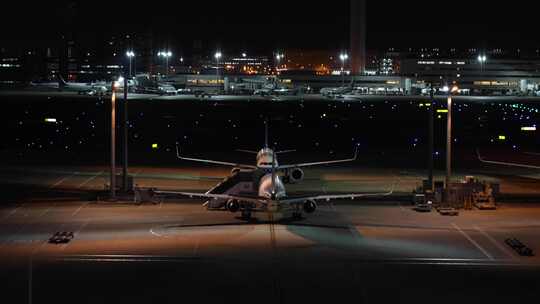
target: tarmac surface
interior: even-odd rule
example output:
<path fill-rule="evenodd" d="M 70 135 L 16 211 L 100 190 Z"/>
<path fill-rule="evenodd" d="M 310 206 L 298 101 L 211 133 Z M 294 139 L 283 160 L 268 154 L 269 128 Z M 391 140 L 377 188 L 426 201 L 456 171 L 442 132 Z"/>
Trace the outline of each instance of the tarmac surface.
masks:
<path fill-rule="evenodd" d="M 104 190 L 109 179 L 107 105 L 105 99 L 59 92 L 0 92 L 7 109 L 5 129 L 10 131 L 0 149 L 0 157 L 6 161 L 0 165 L 0 276 L 3 303 L 176 303 L 188 302 L 248 303 L 439 303 L 474 302 L 507 303 L 537 302 L 540 283 L 540 258 L 521 257 L 504 240 L 515 237 L 537 253 L 540 248 L 540 171 L 531 169 L 521 169 L 481 164 L 475 154 L 477 147 L 487 159 L 533 163 L 538 160 L 534 147 L 536 134 L 520 134 L 522 125 L 537 122 L 536 98 L 458 97 L 462 102 L 456 106 L 455 180 L 472 175 L 483 181 L 499 183 L 502 194 L 496 211 L 461 211 L 458 217 L 445 217 L 435 213 L 416 213 L 410 203 L 410 193 L 425 180 L 425 145 L 421 146 L 424 132 L 425 97 L 396 97 L 374 96 L 350 100 L 326 100 L 317 95 L 298 97 L 257 97 L 215 96 L 202 102 L 190 96 L 166 96 L 130 95 L 131 116 L 130 171 L 138 187 L 205 192 L 230 174 L 230 168 L 194 165 L 177 160 L 173 145 L 178 139 L 189 155 L 233 161 L 237 156 L 223 152 L 241 148 L 257 149 L 261 144 L 261 114 L 281 117 L 272 124 L 272 136 L 280 141 L 278 148 L 297 148 L 302 153 L 280 158 L 280 163 L 349 157 L 351 147 L 359 138 L 362 145 L 360 158 L 355 164 L 307 169 L 304 182 L 287 186 L 288 194 L 365 193 L 396 191 L 385 200 L 335 201 L 320 205 L 317 212 L 299 221 L 291 221 L 286 214 L 258 214 L 255 220 L 246 223 L 230 212 L 207 212 L 200 201 L 180 198 L 138 205 L 130 198 L 110 203 Z M 51 244 L 47 241 L 57 232 L 73 232 L 74 238 L 66 244 Z M 504 133 L 509 141 L 490 145 L 489 139 Z M 445 168 L 443 154 L 437 156 L 435 168 Z M 48 116 L 59 119 L 55 125 L 42 122 Z M 444 172 L 435 171 L 435 180 L 444 180 Z M 237 161 L 254 162 L 250 154 Z M 441 115 L 436 131 L 445 126 Z M 155 143 L 160 143 L 157 151 L 148 148 Z M 443 97 L 438 98 L 439 107 L 444 105 Z"/>
<path fill-rule="evenodd" d="M 2 285 L 8 287 L 4 295 L 12 299 L 11 303 L 45 302 L 74 303 L 150 302 L 177 303 L 189 299 L 199 302 L 255 302 L 270 303 L 315 302 L 396 303 L 429 302 L 452 303 L 458 301 L 520 302 L 536 299 L 540 282 L 540 261 L 538 257 L 521 257 L 503 242 L 508 238 L 517 238 L 536 252 L 540 249 L 540 208 L 535 204 L 503 203 L 497 211 L 462 211 L 459 217 L 445 217 L 435 213 L 417 213 L 409 203 L 398 198 L 381 201 L 338 201 L 320 205 L 316 213 L 298 221 L 289 221 L 287 216 L 259 214 L 253 222 L 244 222 L 231 213 L 206 211 L 198 200 L 170 199 L 157 204 L 85 200 L 84 193 L 102 189 L 106 178 L 105 168 L 34 168 L 16 176 L 14 168 L 3 170 L 3 184 L 7 175 L 11 173 L 11 191 L 23 191 L 1 206 L 0 213 L 0 252 Z M 404 191 L 419 180 L 419 173 L 387 170 L 377 176 L 366 170 L 345 173 L 338 168 L 321 171 L 307 171 L 307 183 L 291 188 L 290 192 L 318 191 L 325 187 L 333 192 L 359 189 L 367 191 L 387 190 L 393 180 L 401 180 L 397 191 Z M 206 189 L 228 173 L 224 169 L 206 168 L 169 169 L 133 167 L 138 183 L 159 188 Z M 57 231 L 74 232 L 74 239 L 66 244 L 49 244 L 48 239 Z"/>
<path fill-rule="evenodd" d="M 409 101 L 414 99 L 423 100 L 429 99 L 429 96 L 419 95 L 408 95 L 404 96 L 396 95 L 360 95 L 348 94 L 341 96 L 331 97 L 327 97 L 320 94 L 278 95 L 263 96 L 251 95 L 212 95 L 209 97 L 197 97 L 192 94 L 167 95 L 149 94 L 129 93 L 128 99 L 138 100 L 142 99 L 147 100 L 160 100 L 164 101 L 169 100 L 191 100 L 198 99 L 202 100 L 229 101 L 297 101 L 304 100 L 311 101 L 332 100 L 352 102 L 357 101 L 375 101 L 380 100 L 384 101 L 389 99 L 396 100 Z M 34 97 L 42 96 L 47 97 L 51 96 L 58 97 L 72 97 L 93 99 L 97 96 L 80 94 L 73 92 L 60 92 L 52 90 L 28 89 L 0 90 L 0 96 L 15 96 L 19 97 L 23 96 Z M 465 100 L 482 103 L 485 102 L 495 102 L 506 101 L 513 98 L 523 101 L 535 102 L 540 101 L 540 97 L 530 96 L 521 97 L 515 96 L 454 96 L 456 101 Z M 448 96 L 440 95 L 435 97 L 436 99 L 445 100 Z M 117 99 L 123 99 L 123 92 L 117 93 Z"/>

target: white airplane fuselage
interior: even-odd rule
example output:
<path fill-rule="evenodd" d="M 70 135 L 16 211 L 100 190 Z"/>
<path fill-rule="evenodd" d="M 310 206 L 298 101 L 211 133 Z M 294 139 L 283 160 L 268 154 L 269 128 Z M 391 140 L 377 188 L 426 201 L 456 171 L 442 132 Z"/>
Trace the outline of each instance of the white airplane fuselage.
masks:
<path fill-rule="evenodd" d="M 258 196 L 264 198 L 268 199 L 270 202 L 266 206 L 266 212 L 277 212 L 281 210 L 281 205 L 273 201 L 278 201 L 285 198 L 287 196 L 284 184 L 278 176 L 274 174 L 274 182 L 272 182 L 272 174 L 267 174 L 261 178 L 259 183 Z"/>
<path fill-rule="evenodd" d="M 256 159 L 257 167 L 263 169 L 271 169 L 272 167 L 273 166 L 278 167 L 279 165 L 276 157 L 274 161 L 275 154 L 273 150 L 269 148 L 262 148 L 258 153 Z"/>

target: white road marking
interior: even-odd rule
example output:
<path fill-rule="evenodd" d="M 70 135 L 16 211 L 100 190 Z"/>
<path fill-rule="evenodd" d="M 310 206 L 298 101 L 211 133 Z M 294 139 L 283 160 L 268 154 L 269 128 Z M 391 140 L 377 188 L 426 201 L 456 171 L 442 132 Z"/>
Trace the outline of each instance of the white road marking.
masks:
<path fill-rule="evenodd" d="M 72 174 L 64 177 L 52 185 L 51 184 L 50 189 L 54 189 L 55 188 L 67 180 L 76 175 L 80 173 L 78 172 L 73 172 Z"/>
<path fill-rule="evenodd" d="M 16 213 L 22 206 L 23 205 L 19 206 L 14 209 L 8 214 L 2 218 L 2 221 L 7 219 Z"/>
<path fill-rule="evenodd" d="M 38 217 L 42 217 L 50 211 L 51 207 L 50 207 L 46 209 L 43 213 L 38 216 Z"/>
<path fill-rule="evenodd" d="M 32 224 L 35 220 L 29 222 L 18 225 L 17 224 L 18 229 L 13 233 L 11 235 L 8 239 L 0 243 L 0 246 L 3 246 L 13 242 L 18 242 L 20 241 L 16 239 L 16 236 L 20 234 L 27 226 Z M 43 216 L 51 210 L 51 206 L 43 212 L 35 218 L 39 218 Z M 22 208 L 24 204 L 22 204 L 22 205 L 14 209 L 8 216 L 15 214 L 18 210 Z M 33 240 L 30 240 L 25 242 L 31 242 L 32 244 Z M 25 214 L 25 217 L 29 215 Z"/>
<path fill-rule="evenodd" d="M 77 187 L 79 189 L 83 187 L 88 184 L 88 183 L 92 181 L 103 174 L 103 171 L 100 171 L 100 172 L 93 176 L 89 178 L 82 183 Z"/>
<path fill-rule="evenodd" d="M 516 260 L 518 259 L 505 247 L 500 244 L 491 236 L 486 232 L 477 226 L 474 226 L 475 229 L 483 235 L 489 240 L 499 249 L 511 258 L 511 259 Z"/>
<path fill-rule="evenodd" d="M 82 204 L 77 210 L 73 212 L 71 216 L 73 217 L 77 215 L 87 204 L 88 206 L 88 202 L 83 204 Z"/>
<path fill-rule="evenodd" d="M 477 266 L 496 267 L 505 266 L 526 267 L 530 267 L 530 264 L 519 263 L 502 260 L 498 260 L 489 262 L 484 259 L 456 259 L 420 258 L 400 258 L 398 259 L 382 259 L 364 260 L 360 263 L 375 263 L 401 265 L 438 265 L 461 266 Z M 200 257 L 184 256 L 170 256 L 148 255 L 62 255 L 60 256 L 50 256 L 49 258 L 53 260 L 63 261 L 104 262 L 108 263 L 113 262 L 125 263 L 128 262 L 165 262 L 169 263 L 174 262 L 179 262 L 183 263 L 186 259 L 200 259 Z"/>
<path fill-rule="evenodd" d="M 465 232 L 458 226 L 454 223 L 452 223 L 453 227 L 459 232 L 472 244 L 478 249 L 487 257 L 491 260 L 494 260 L 494 258 L 481 246 L 474 240 Z"/>
<path fill-rule="evenodd" d="M 158 237 L 162 237 L 163 235 L 160 234 L 153 231 L 153 228 L 152 228 L 149 230 L 151 234 Z"/>

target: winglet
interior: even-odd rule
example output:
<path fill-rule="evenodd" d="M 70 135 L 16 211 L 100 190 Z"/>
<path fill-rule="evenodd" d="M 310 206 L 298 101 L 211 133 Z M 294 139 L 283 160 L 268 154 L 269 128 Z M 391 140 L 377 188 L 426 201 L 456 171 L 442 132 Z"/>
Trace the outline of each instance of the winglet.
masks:
<path fill-rule="evenodd" d="M 59 87 L 62 88 L 66 86 L 67 86 L 67 82 L 64 79 L 61 74 L 58 74 L 57 78 L 58 78 Z"/>
<path fill-rule="evenodd" d="M 176 151 L 177 157 L 178 159 L 182 159 L 182 157 L 180 155 L 179 143 L 177 141 L 176 144 Z"/>
<path fill-rule="evenodd" d="M 485 162 L 485 161 L 481 156 L 478 148 L 477 147 L 476 152 L 477 156 L 479 161 L 481 162 Z"/>
<path fill-rule="evenodd" d="M 360 148 L 360 144 L 357 144 L 355 147 L 354 155 L 352 159 L 352 161 L 356 161 L 358 158 Z"/>

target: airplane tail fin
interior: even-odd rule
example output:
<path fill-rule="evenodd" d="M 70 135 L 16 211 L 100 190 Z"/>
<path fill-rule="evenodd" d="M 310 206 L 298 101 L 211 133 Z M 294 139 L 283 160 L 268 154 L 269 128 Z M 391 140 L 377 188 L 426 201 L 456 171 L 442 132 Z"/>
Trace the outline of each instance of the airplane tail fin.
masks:
<path fill-rule="evenodd" d="M 243 149 L 238 149 L 235 151 L 239 152 L 252 154 L 256 154 L 260 153 L 258 151 Z M 284 154 L 297 152 L 297 150 L 293 149 L 290 150 L 276 151 L 275 154 Z"/>
<path fill-rule="evenodd" d="M 276 169 L 276 155 L 277 154 L 273 153 L 272 158 L 272 181 L 271 186 L 272 196 L 272 200 L 275 200 L 276 198 L 277 191 L 276 190 L 276 176 L 277 178 Z"/>
<path fill-rule="evenodd" d="M 269 134 L 268 136 L 269 122 L 267 121 L 265 121 L 265 143 L 264 148 L 269 148 L 269 138 L 268 140 Z"/>

